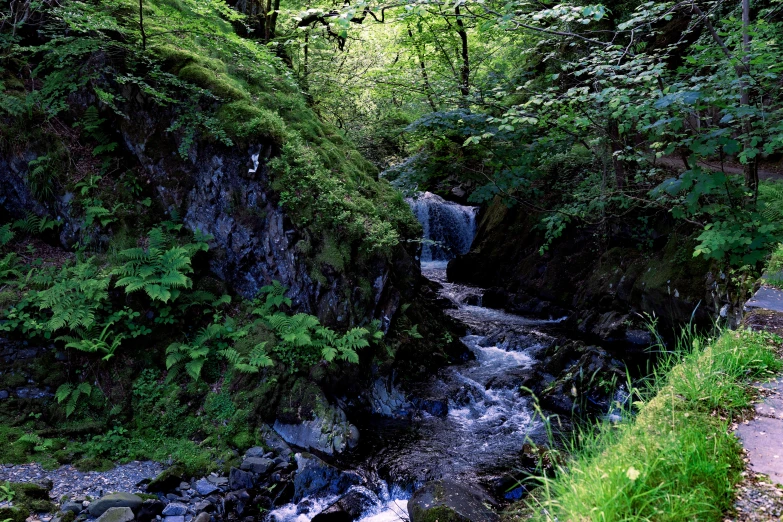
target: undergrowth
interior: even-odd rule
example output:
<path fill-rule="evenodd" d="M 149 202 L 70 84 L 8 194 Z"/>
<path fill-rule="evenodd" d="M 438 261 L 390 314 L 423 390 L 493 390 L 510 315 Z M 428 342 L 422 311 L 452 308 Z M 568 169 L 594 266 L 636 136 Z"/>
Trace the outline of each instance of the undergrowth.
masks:
<path fill-rule="evenodd" d="M 581 430 L 563 451 L 568 457 L 555 457 L 553 473 L 535 479 L 536 489 L 519 508 L 509 513 L 509 518 L 548 521 L 648 521 L 721 520 L 732 505 L 734 485 L 739 481 L 743 465 L 739 442 L 729 429 L 750 405 L 755 395 L 750 381 L 769 377 L 783 367 L 776 351 L 780 338 L 767 333 L 749 331 L 725 331 L 715 339 L 702 337 L 686 329 L 679 339 L 675 351 L 662 351 L 662 362 L 648 379 L 632 391 L 633 405 L 639 412 L 634 416 L 630 414 L 619 424 L 603 422 L 594 428 Z"/>

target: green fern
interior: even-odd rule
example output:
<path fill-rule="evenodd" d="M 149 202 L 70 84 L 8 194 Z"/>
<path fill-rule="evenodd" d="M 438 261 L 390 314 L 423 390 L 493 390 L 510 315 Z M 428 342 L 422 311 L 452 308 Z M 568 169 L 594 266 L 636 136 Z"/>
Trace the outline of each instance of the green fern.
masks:
<path fill-rule="evenodd" d="M 268 313 L 284 303 L 290 305 L 290 299 L 284 298 L 285 287 L 276 282 L 274 284 L 263 288 L 267 295 L 264 301 L 257 300 L 260 305 L 252 312 L 262 316 L 262 320 L 273 330 L 281 341 L 272 349 L 280 360 L 286 364 L 291 373 L 311 366 L 321 360 L 328 362 L 341 360 L 352 363 L 359 363 L 358 351 L 369 346 L 370 340 L 379 341 L 383 334 L 377 328 L 377 323 L 373 323 L 374 333 L 365 328 L 354 328 L 343 334 L 321 325 L 317 317 L 302 313 L 290 315 L 280 311 Z"/>
<path fill-rule="evenodd" d="M 4 247 L 14 238 L 15 234 L 12 229 L 12 225 L 9 223 L 0 227 L 0 247 Z"/>
<path fill-rule="evenodd" d="M 28 212 L 25 218 L 15 221 L 13 227 L 31 235 L 40 234 L 48 230 L 53 230 L 61 225 L 60 221 L 51 219 L 47 215 L 39 216 L 31 212 Z"/>
<path fill-rule="evenodd" d="M 21 266 L 18 255 L 12 252 L 7 254 L 0 261 L 0 285 L 4 285 L 10 283 L 12 279 L 19 279 L 22 275 L 20 269 Z"/>
<path fill-rule="evenodd" d="M 40 201 L 49 201 L 54 198 L 55 192 L 54 180 L 56 179 L 56 172 L 53 165 L 53 158 L 48 155 L 42 155 L 35 159 L 31 160 L 28 164 L 27 183 L 31 193 L 34 197 Z"/>
<path fill-rule="evenodd" d="M 192 255 L 201 250 L 206 251 L 208 247 L 207 243 L 201 241 L 176 247 L 164 231 L 159 227 L 150 231 L 148 238 L 148 248 L 139 247 L 123 250 L 117 255 L 124 264 L 111 273 L 121 277 L 115 285 L 125 288 L 126 294 L 142 290 L 154 301 L 160 301 L 164 303 L 175 300 L 180 296 L 182 290 L 192 288 L 192 281 L 188 276 L 193 270 L 191 264 Z"/>
<path fill-rule="evenodd" d="M 125 338 L 124 334 L 116 334 L 111 328 L 114 322 L 110 320 L 98 334 L 97 328 L 92 328 L 78 337 L 72 336 L 59 336 L 56 340 L 65 342 L 65 348 L 70 348 L 89 353 L 104 353 L 103 360 L 107 361 L 113 357 L 117 349 Z"/>
<path fill-rule="evenodd" d="M 103 274 L 93 262 L 93 258 L 84 262 L 62 268 L 56 283 L 45 289 L 31 295 L 33 303 L 38 309 L 47 313 L 49 317 L 44 326 L 47 331 L 52 332 L 65 328 L 72 330 L 90 330 L 95 323 L 97 311 L 108 298 L 109 276 Z"/>
<path fill-rule="evenodd" d="M 75 410 L 78 404 L 80 397 L 85 396 L 89 397 L 92 393 L 92 387 L 89 383 L 83 382 L 76 386 L 69 383 L 65 383 L 58 388 L 55 393 L 55 397 L 58 403 L 61 404 L 65 402 L 66 413 L 66 417 L 69 417 Z"/>

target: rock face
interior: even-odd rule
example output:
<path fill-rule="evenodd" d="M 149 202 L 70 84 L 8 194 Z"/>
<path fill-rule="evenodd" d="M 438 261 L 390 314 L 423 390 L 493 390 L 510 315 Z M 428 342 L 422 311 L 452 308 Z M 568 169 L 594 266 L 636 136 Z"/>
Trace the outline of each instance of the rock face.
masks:
<path fill-rule="evenodd" d="M 472 490 L 459 484 L 446 480 L 443 480 L 427 484 L 415 492 L 408 504 L 408 509 L 411 522 L 500 522 L 499 516 L 487 506 L 489 499 L 484 493 L 478 490 Z"/>
<path fill-rule="evenodd" d="M 135 511 L 142 505 L 143 499 L 136 495 L 129 493 L 124 493 L 120 492 L 107 495 L 91 503 L 89 507 L 89 512 L 92 517 L 99 517 L 111 508 L 129 508 Z"/>
<path fill-rule="evenodd" d="M 568 228 L 542 256 L 538 249 L 543 241 L 542 233 L 536 226 L 538 217 L 518 208 L 510 208 L 496 199 L 481 216 L 476 237 L 470 252 L 451 261 L 447 270 L 449 280 L 477 285 L 488 289 L 483 298 L 484 306 L 504 309 L 516 314 L 555 317 L 574 314 L 574 326 L 589 336 L 605 342 L 644 344 L 644 333 L 639 328 L 638 314 L 656 314 L 662 331 L 672 325 L 688 322 L 694 312 L 696 321 L 709 323 L 721 308 L 721 294 L 726 282 L 709 262 L 692 256 L 695 241 L 688 230 L 682 230 L 669 218 L 651 218 L 644 232 L 653 243 L 652 248 L 639 248 L 638 230 L 613 224 L 608 233 L 609 243 L 604 243 L 596 230 Z"/>

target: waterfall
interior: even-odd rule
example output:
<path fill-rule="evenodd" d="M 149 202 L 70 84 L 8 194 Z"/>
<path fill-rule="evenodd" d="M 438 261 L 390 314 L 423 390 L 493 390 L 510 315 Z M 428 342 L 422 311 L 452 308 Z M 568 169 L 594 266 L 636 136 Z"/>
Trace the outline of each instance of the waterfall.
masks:
<path fill-rule="evenodd" d="M 429 192 L 425 192 L 407 200 L 410 206 L 423 228 L 423 243 L 421 257 L 421 263 L 435 263 L 444 264 L 458 255 L 467 253 L 470 249 L 476 230 L 476 219 L 477 207 L 464 206 L 446 200 Z"/>

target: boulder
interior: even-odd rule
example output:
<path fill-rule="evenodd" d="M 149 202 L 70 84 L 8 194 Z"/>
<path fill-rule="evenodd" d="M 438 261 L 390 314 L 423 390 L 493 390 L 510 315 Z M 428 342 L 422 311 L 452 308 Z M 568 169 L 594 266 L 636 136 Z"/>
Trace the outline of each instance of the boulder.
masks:
<path fill-rule="evenodd" d="M 254 478 L 252 473 L 231 467 L 229 475 L 229 487 L 231 490 L 235 490 L 252 488 L 254 484 Z"/>
<path fill-rule="evenodd" d="M 267 458 L 249 457 L 244 459 L 241 465 L 241 469 L 245 471 L 249 471 L 253 473 L 264 474 L 268 472 L 275 464 L 274 460 Z"/>
<path fill-rule="evenodd" d="M 97 520 L 97 522 L 131 522 L 135 517 L 133 511 L 128 507 L 113 507 L 106 510 Z"/>
<path fill-rule="evenodd" d="M 253 457 L 257 458 L 261 458 L 266 456 L 269 452 L 262 447 L 255 446 L 257 447 L 252 447 L 248 449 L 245 453 L 245 458 Z"/>
<path fill-rule="evenodd" d="M 337 495 L 354 485 L 358 485 L 361 481 L 358 474 L 342 471 L 326 463 L 318 457 L 308 453 L 301 453 L 296 455 L 297 469 L 294 481 L 295 492 L 292 500 L 297 503 L 305 497 L 310 497 L 332 495 Z"/>
<path fill-rule="evenodd" d="M 98 518 L 111 508 L 122 508 L 127 507 L 134 511 L 138 510 L 143 503 L 143 499 L 136 495 L 129 493 L 121 492 L 107 495 L 91 503 L 89 507 L 89 514 L 93 517 Z"/>
<path fill-rule="evenodd" d="M 441 480 L 428 483 L 414 493 L 408 504 L 408 510 L 411 522 L 500 522 L 499 516 L 487 506 L 490 499 L 482 490 L 467 487 L 448 480 Z"/>

